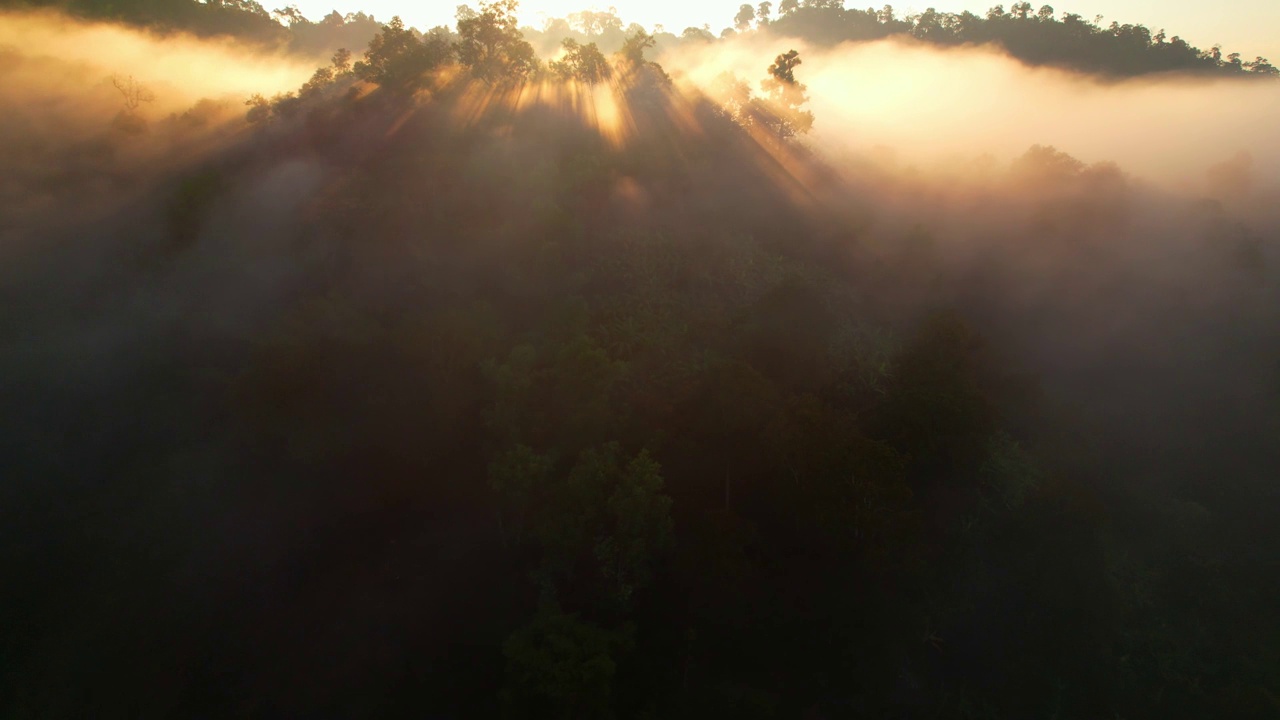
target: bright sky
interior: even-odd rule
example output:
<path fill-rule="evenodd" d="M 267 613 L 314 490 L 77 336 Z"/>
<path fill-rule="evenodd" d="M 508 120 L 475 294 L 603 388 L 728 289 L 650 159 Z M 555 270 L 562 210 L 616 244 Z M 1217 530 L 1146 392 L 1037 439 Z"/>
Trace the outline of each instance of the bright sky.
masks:
<path fill-rule="evenodd" d="M 1145 24 L 1154 31 L 1164 27 L 1170 36 L 1179 35 L 1194 45 L 1206 49 L 1219 42 L 1227 52 L 1239 51 L 1249 59 L 1261 54 L 1280 64 L 1280 0 L 1217 0 L 1213 2 L 1192 2 L 1185 0 L 1062 0 L 1054 6 L 1058 12 L 1070 11 L 1091 19 L 1101 13 L 1104 25 L 1114 21 Z M 732 17 L 743 0 L 688 1 L 664 0 L 615 0 L 601 4 L 586 0 L 525 0 L 520 14 L 525 24 L 540 26 L 544 17 L 561 17 L 583 8 L 615 6 L 624 23 L 637 22 L 651 30 L 654 24 L 663 24 L 668 31 L 678 32 L 684 28 L 709 23 L 715 32 L 732 25 Z M 462 0 L 424 3 L 420 0 L 276 0 L 281 4 L 296 4 L 309 19 L 318 19 L 334 8 L 341 12 L 365 11 L 384 21 L 397 14 L 408 24 L 420 28 L 453 23 L 455 8 Z M 1000 0 L 914 0 L 895 6 L 902 16 L 932 6 L 949 13 L 969 10 L 980 14 Z M 885 0 L 862 0 L 879 8 Z M 847 0 L 847 6 L 861 6 L 859 0 Z M 1007 7 L 1017 0 L 1007 0 L 1003 4 Z M 274 5 L 263 2 L 270 10 Z"/>

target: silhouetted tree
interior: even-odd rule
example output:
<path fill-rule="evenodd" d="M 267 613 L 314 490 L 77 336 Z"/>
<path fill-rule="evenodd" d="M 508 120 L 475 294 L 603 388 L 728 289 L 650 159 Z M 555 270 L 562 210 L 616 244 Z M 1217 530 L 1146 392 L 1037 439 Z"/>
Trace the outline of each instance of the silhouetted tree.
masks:
<path fill-rule="evenodd" d="M 352 55 L 350 51 L 345 48 L 340 48 L 334 54 L 331 60 L 335 73 L 342 74 L 351 71 L 351 59 Z"/>
<path fill-rule="evenodd" d="M 770 105 L 765 121 L 778 136 L 785 138 L 808 132 L 813 123 L 813 114 L 809 111 L 800 109 L 809 101 L 805 93 L 807 87 L 796 80 L 793 69 L 802 63 L 797 50 L 791 50 L 786 53 L 779 55 L 768 69 L 769 75 L 761 84 L 762 89 L 766 92 Z"/>
<path fill-rule="evenodd" d="M 270 118 L 270 103 L 262 94 L 254 94 L 243 103 L 249 108 L 246 114 L 246 119 L 250 124 L 257 125 L 267 122 Z"/>
<path fill-rule="evenodd" d="M 518 28 L 515 14 L 518 8 L 517 0 L 495 0 L 480 5 L 480 10 L 473 15 L 464 17 L 460 15 L 457 24 L 458 36 L 458 58 L 477 77 L 489 82 L 521 81 L 535 71 L 537 62 L 533 48 L 523 37 Z"/>
<path fill-rule="evenodd" d="M 571 38 L 563 40 L 563 54 L 562 58 L 549 64 L 550 70 L 562 79 L 594 84 L 607 80 L 611 73 L 610 65 L 595 43 L 581 44 Z"/>
<path fill-rule="evenodd" d="M 417 89 L 425 79 L 425 74 L 450 58 L 451 50 L 441 38 L 431 36 L 421 41 L 413 31 L 405 27 L 399 17 L 394 17 L 370 43 L 363 60 L 356 62 L 352 71 L 362 80 L 377 84 L 390 90 L 411 92 Z"/>
<path fill-rule="evenodd" d="M 155 101 L 155 94 L 142 83 L 137 80 L 131 75 L 125 77 L 115 76 L 110 77 L 112 84 L 121 95 L 125 111 L 131 113 L 136 112 L 142 105 Z"/>
<path fill-rule="evenodd" d="M 588 36 L 601 36 L 613 32 L 621 32 L 623 27 L 621 19 L 617 15 L 616 9 L 610 8 L 604 11 L 588 10 L 573 13 L 568 16 L 569 23 Z"/>
<path fill-rule="evenodd" d="M 688 41 L 694 41 L 713 42 L 716 37 L 709 31 L 704 28 L 689 27 L 682 30 L 681 39 Z"/>
<path fill-rule="evenodd" d="M 627 632 L 608 632 L 570 615 L 548 608 L 539 613 L 529 624 L 513 633 L 502 646 L 506 661 L 506 679 L 503 701 L 507 716 L 515 718 L 605 718 L 613 716 L 611 703 L 619 657 L 634 644 Z"/>
<path fill-rule="evenodd" d="M 628 92 L 634 101 L 646 96 L 650 99 L 671 84 L 671 79 L 658 63 L 646 60 L 645 52 L 654 47 L 656 39 L 641 28 L 625 39 L 622 47 L 618 54 L 620 71 L 627 78 Z"/>

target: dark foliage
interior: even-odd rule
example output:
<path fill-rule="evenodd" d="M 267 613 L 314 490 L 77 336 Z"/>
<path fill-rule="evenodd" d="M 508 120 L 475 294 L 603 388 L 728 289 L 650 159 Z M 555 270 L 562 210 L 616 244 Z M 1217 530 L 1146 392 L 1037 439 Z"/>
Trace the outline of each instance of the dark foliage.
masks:
<path fill-rule="evenodd" d="M 1000 47 L 1019 60 L 1032 65 L 1051 65 L 1091 73 L 1118 76 L 1132 76 L 1163 72 L 1217 73 L 1249 76 L 1276 77 L 1280 72 L 1264 57 L 1249 61 L 1237 53 L 1225 55 L 1219 46 L 1202 51 L 1177 36 L 1169 37 L 1163 29 L 1154 33 L 1144 26 L 1114 22 L 1105 28 L 1074 13 L 1063 12 L 1059 17 L 1050 5 L 1033 12 L 1030 3 L 1016 3 L 1009 12 L 997 4 L 982 17 L 971 12 L 947 13 L 931 9 L 899 19 L 891 5 L 879 10 L 844 9 L 840 4 L 807 2 L 767 24 L 770 33 L 804 38 L 820 44 L 834 44 L 847 41 L 866 41 L 894 37 L 908 37 L 929 44 L 949 47 L 990 44 Z"/>
<path fill-rule="evenodd" d="M 385 25 L 356 65 L 342 52 L 296 94 L 248 102 L 255 125 L 201 160 L 119 174 L 121 200 L 97 218 L 74 213 L 80 185 L 64 181 L 38 247 L 0 268 L 0 453 L 4 635 L 0 642 L 0 713 L 10 717 L 175 716 L 1100 718 L 1273 717 L 1280 672 L 1274 469 L 1280 460 L 1280 377 L 1274 235 L 1256 235 L 1219 205 L 1162 198 L 1162 212 L 1186 219 L 1163 243 L 1129 237 L 1142 210 L 1127 179 L 1111 166 L 1087 166 L 1051 148 L 1032 147 L 989 198 L 1004 213 L 986 236 L 948 245 L 945 221 L 887 230 L 874 226 L 876 201 L 899 191 L 893 178 L 847 178 L 778 131 L 761 144 L 749 116 L 671 89 L 644 33 L 631 33 L 606 71 L 617 85 L 523 84 L 538 68 L 513 23 L 513 2 L 460 13 L 457 37 Z M 795 111 L 804 100 L 798 54 L 760 62 L 774 101 Z M 560 75 L 586 83 L 603 78 L 599 47 L 580 44 Z M 626 109 L 626 135 L 583 110 L 598 91 Z M 838 9 L 782 2 L 776 24 Z M 584 32 L 616 31 L 609 14 L 581 15 Z"/>

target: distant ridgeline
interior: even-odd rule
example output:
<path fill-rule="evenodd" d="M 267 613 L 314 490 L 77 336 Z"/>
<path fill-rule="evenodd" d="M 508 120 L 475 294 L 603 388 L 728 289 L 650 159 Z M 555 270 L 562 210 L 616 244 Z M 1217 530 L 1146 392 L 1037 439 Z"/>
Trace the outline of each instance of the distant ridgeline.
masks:
<path fill-rule="evenodd" d="M 1016 3 L 1007 11 L 1003 5 L 993 6 L 984 17 L 971 13 L 943 13 L 932 8 L 899 19 L 890 4 L 879 10 L 843 9 L 841 0 L 813 0 L 809 2 L 782 0 L 776 20 L 770 17 L 771 4 L 767 1 L 754 8 L 744 4 L 735 18 L 736 32 L 764 26 L 776 34 L 799 37 L 821 45 L 905 36 L 924 42 L 946 46 L 996 44 L 1026 64 L 1057 66 L 1085 72 L 1122 76 L 1164 72 L 1202 72 L 1275 77 L 1280 73 L 1265 57 L 1245 61 L 1240 53 L 1225 54 L 1219 45 L 1207 51 L 1198 49 L 1177 36 L 1169 37 L 1163 28 L 1154 33 L 1145 26 L 1114 22 L 1104 27 L 1077 14 L 1064 12 L 1059 16 L 1048 4 L 1035 11 L 1029 2 Z"/>
<path fill-rule="evenodd" d="M 364 47 L 382 26 L 372 15 L 360 12 L 341 15 L 335 11 L 316 22 L 308 21 L 293 5 L 281 10 L 269 11 L 255 0 L 1 0 L 0 9 L 54 8 L 82 17 L 114 21 L 164 31 L 179 31 L 201 36 L 229 36 L 308 54 L 329 53 L 340 47 Z"/>
<path fill-rule="evenodd" d="M 756 5 L 742 4 L 729 27 L 720 32 L 720 39 L 761 30 L 822 45 L 905 37 L 942 46 L 995 44 L 1026 64 L 1054 66 L 1083 72 L 1120 77 L 1166 72 L 1186 72 L 1247 77 L 1278 77 L 1280 71 L 1261 55 L 1249 60 L 1239 52 L 1226 53 L 1219 45 L 1204 51 L 1161 29 L 1155 32 L 1145 26 L 1113 22 L 1104 28 L 1099 17 L 1092 20 L 1045 5 L 1036 11 L 1029 2 L 994 6 L 984 14 L 940 12 L 933 8 L 899 18 L 891 4 L 879 9 L 844 9 L 842 0 L 783 0 L 775 5 L 767 0 Z M 292 6 L 270 11 L 254 0 L 0 0 L 0 8 L 55 7 L 77 15 L 202 35 L 230 35 L 313 54 L 332 52 L 340 47 L 362 49 L 382 26 L 371 14 L 334 12 L 313 23 Z M 606 53 L 616 50 L 641 26 L 625 24 L 613 10 L 581 12 L 547 20 L 542 29 L 520 29 L 542 56 L 555 55 L 566 37 L 581 43 L 595 42 Z M 652 35 L 659 50 L 693 42 L 716 42 L 710 26 L 684 28 L 678 35 L 655 25 Z"/>

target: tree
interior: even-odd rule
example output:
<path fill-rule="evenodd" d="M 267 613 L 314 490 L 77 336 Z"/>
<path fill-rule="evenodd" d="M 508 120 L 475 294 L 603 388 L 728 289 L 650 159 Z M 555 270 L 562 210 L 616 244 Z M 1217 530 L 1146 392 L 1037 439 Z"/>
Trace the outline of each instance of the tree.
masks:
<path fill-rule="evenodd" d="M 956 314 L 944 313 L 929 318 L 895 360 L 885 403 L 880 409 L 884 433 L 895 446 L 911 458 L 915 476 L 920 479 L 955 482 L 975 474 L 988 451 L 987 442 L 995 432 L 995 411 L 979 382 L 981 338 Z"/>
<path fill-rule="evenodd" d="M 768 69 L 769 75 L 760 85 L 767 94 L 770 107 L 764 122 L 771 127 L 778 136 L 785 138 L 807 132 L 812 127 L 813 117 L 811 112 L 799 109 L 809 100 L 805 94 L 806 86 L 796 80 L 793 69 L 802 63 L 798 51 L 793 49 L 785 53 L 779 55 Z"/>
<path fill-rule="evenodd" d="M 726 71 L 718 76 L 709 88 L 711 96 L 717 101 L 727 115 L 737 123 L 745 125 L 751 122 L 752 93 L 748 83 L 741 80 L 731 72 Z"/>
<path fill-rule="evenodd" d="M 332 66 L 335 72 L 339 74 L 345 74 L 351 70 L 351 52 L 345 48 L 340 48 L 334 54 L 331 59 Z"/>
<path fill-rule="evenodd" d="M 568 19 L 570 24 L 589 36 L 600 36 L 612 31 L 621 31 L 623 26 L 615 8 L 610 7 L 607 11 L 586 10 L 569 14 Z"/>
<path fill-rule="evenodd" d="M 265 123 L 270 120 L 271 112 L 270 102 L 263 95 L 255 93 L 243 103 L 249 108 L 244 119 L 252 125 L 259 125 Z"/>
<path fill-rule="evenodd" d="M 531 447 L 519 444 L 503 453 L 489 465 L 488 476 L 490 485 L 502 498 L 509 511 L 509 519 L 499 510 L 499 528 L 504 544 L 520 542 L 527 514 L 536 495 L 544 491 L 552 470 L 552 462 L 550 457 L 536 453 Z"/>
<path fill-rule="evenodd" d="M 429 38 L 426 42 L 420 41 L 412 30 L 406 28 L 397 15 L 371 40 L 363 60 L 355 63 L 353 70 L 359 78 L 391 90 L 411 92 L 417 89 L 426 73 L 448 59 L 452 50 L 440 38 Z"/>
<path fill-rule="evenodd" d="M 134 114 L 143 104 L 155 101 L 155 95 L 145 85 L 138 81 L 131 75 L 123 77 L 114 74 L 111 78 L 112 84 L 122 96 L 125 113 Z"/>
<path fill-rule="evenodd" d="M 799 8 L 799 4 L 798 0 L 781 0 L 778 6 L 779 13 L 782 15 L 788 15 L 794 12 Z"/>
<path fill-rule="evenodd" d="M 132 75 L 126 77 L 112 76 L 111 81 L 113 85 L 121 95 L 123 100 L 123 109 L 115 117 L 112 122 L 112 126 L 116 129 L 123 132 L 133 134 L 144 132 L 147 127 L 147 122 L 137 111 L 144 104 L 154 101 L 155 95 L 144 85 L 136 80 Z"/>
<path fill-rule="evenodd" d="M 538 718 L 611 718 L 610 702 L 617 665 L 615 658 L 634 644 L 627 632 L 609 632 L 568 614 L 549 608 L 541 611 L 531 622 L 515 632 L 504 642 L 503 653 L 506 659 L 506 687 L 502 697 L 510 716 Z"/>
<path fill-rule="evenodd" d="M 656 44 L 656 39 L 641 28 L 624 40 L 623 45 L 618 54 L 619 60 L 618 68 L 626 78 L 627 89 L 633 101 L 645 93 L 649 93 L 671 85 L 671 79 L 658 63 L 646 60 L 645 52 Z"/>
<path fill-rule="evenodd" d="M 564 54 L 561 59 L 550 63 L 551 71 L 564 80 L 575 80 L 582 83 L 595 84 L 608 79 L 611 71 L 608 61 L 594 42 L 583 45 L 570 37 L 563 41 Z"/>
<path fill-rule="evenodd" d="M 670 546 L 672 533 L 671 500 L 663 491 L 661 468 L 645 450 L 628 460 L 616 442 L 583 450 L 568 473 L 551 473 L 551 459 L 519 444 L 490 465 L 490 482 L 511 510 L 513 540 L 518 541 L 527 522 L 529 534 L 542 554 L 535 574 L 549 598 L 577 598 L 579 603 L 603 601 L 607 606 L 626 607 L 636 592 L 649 584 L 657 558 Z"/>
<path fill-rule="evenodd" d="M 627 603 L 635 591 L 649 584 L 657 557 L 670 546 L 672 534 L 671 498 L 663 493 L 664 482 L 660 466 L 645 450 L 629 462 L 614 482 L 606 475 L 598 476 L 598 481 L 613 482 L 613 490 L 607 502 L 609 532 L 595 544 L 594 555 L 615 600 Z M 612 467 L 608 465 L 598 469 L 587 462 L 582 472 L 588 477 L 596 472 L 612 473 Z M 608 445 L 604 450 L 605 456 L 618 453 L 617 445 Z M 584 458 L 574 470 L 584 467 Z"/>
<path fill-rule="evenodd" d="M 296 5 L 290 5 L 282 9 L 275 9 L 271 14 L 279 21 L 290 26 L 299 25 L 308 22 Z"/>
<path fill-rule="evenodd" d="M 749 29 L 756 16 L 755 9 L 749 4 L 744 3 L 740 7 L 738 12 L 734 19 L 735 28 L 740 32 Z"/>
<path fill-rule="evenodd" d="M 329 66 L 325 66 L 317 69 L 309 80 L 300 88 L 298 93 L 301 98 L 309 98 L 318 94 L 327 87 L 332 84 L 335 78 L 335 74 L 333 68 Z"/>
<path fill-rule="evenodd" d="M 286 119 L 296 116 L 301 107 L 301 98 L 293 92 L 285 92 L 283 93 L 278 93 L 270 100 L 271 116 Z"/>
<path fill-rule="evenodd" d="M 712 33 L 704 28 L 699 28 L 690 26 L 683 30 L 681 34 L 681 38 L 686 41 L 695 41 L 712 42 L 716 39 Z"/>
<path fill-rule="evenodd" d="M 772 4 L 769 0 L 765 0 L 759 3 L 757 10 L 757 16 L 761 25 L 768 24 L 772 9 Z"/>
<path fill-rule="evenodd" d="M 646 50 L 653 48 L 656 42 L 655 37 L 641 29 L 625 39 L 619 54 L 631 67 L 640 67 L 646 63 L 645 54 Z"/>
<path fill-rule="evenodd" d="M 518 28 L 516 14 L 519 3 L 515 0 L 494 0 L 494 2 L 482 3 L 478 12 L 464 17 L 460 10 L 457 25 L 459 39 L 457 52 L 460 61 L 469 68 L 475 76 L 487 82 L 518 81 L 525 79 L 538 67 L 533 47 L 524 39 Z"/>
<path fill-rule="evenodd" d="M 1254 62 L 1249 63 L 1245 63 L 1244 67 L 1250 72 L 1263 75 L 1276 76 L 1280 75 L 1280 69 L 1273 65 L 1265 57 L 1257 56 Z"/>

